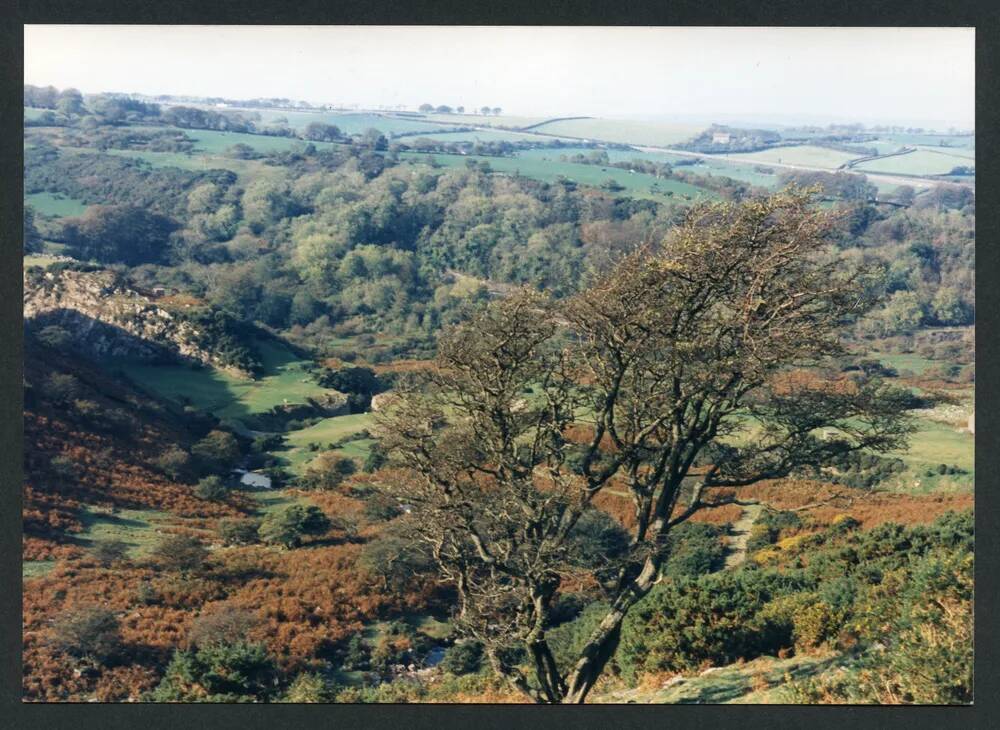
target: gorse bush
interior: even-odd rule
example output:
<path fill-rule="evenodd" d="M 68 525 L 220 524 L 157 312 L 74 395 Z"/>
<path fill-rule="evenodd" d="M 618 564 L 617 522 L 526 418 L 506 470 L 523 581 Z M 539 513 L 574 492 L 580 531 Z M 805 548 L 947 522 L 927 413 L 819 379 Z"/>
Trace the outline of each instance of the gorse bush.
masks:
<path fill-rule="evenodd" d="M 865 653 L 863 681 L 848 694 L 842 686 L 797 685 L 797 690 L 833 701 L 924 702 L 965 702 L 971 698 L 972 513 L 947 513 L 931 524 L 908 527 L 887 523 L 863 532 L 848 520 L 840 520 L 824 532 L 790 543 L 779 554 L 782 562 L 779 566 L 675 578 L 657 586 L 625 621 L 616 661 L 626 679 L 632 682 L 645 672 L 694 670 L 705 664 L 716 666 L 786 650 L 808 651 L 824 646 L 847 648 Z M 768 518 L 768 525 L 790 522 L 781 516 Z M 809 557 L 804 567 L 798 567 L 802 556 Z"/>
<path fill-rule="evenodd" d="M 200 647 L 193 651 L 176 651 L 160 684 L 152 693 L 150 699 L 157 702 L 258 702 L 271 700 L 276 695 L 278 674 L 273 661 L 263 645 L 241 642 L 231 644 L 212 644 Z"/>

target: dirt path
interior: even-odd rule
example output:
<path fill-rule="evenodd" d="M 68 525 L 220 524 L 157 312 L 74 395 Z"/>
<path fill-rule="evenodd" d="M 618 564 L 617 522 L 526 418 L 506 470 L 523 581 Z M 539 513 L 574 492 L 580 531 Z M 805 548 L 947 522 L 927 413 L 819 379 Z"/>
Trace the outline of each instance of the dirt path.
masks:
<path fill-rule="evenodd" d="M 733 523 L 730 533 L 727 539 L 727 552 L 724 564 L 724 569 L 732 569 L 745 562 L 750 532 L 754 523 L 764 509 L 763 505 L 758 503 L 744 505 L 743 511 L 739 519 Z"/>

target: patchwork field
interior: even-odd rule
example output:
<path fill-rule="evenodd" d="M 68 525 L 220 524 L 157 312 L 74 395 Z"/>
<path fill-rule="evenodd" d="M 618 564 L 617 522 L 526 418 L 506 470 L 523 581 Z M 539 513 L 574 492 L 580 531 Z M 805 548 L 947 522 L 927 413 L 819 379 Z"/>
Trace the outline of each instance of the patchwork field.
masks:
<path fill-rule="evenodd" d="M 695 136 L 705 129 L 705 124 L 661 123 L 589 118 L 549 122 L 536 126 L 532 131 L 548 134 L 628 144 L 667 146 L 684 142 Z"/>

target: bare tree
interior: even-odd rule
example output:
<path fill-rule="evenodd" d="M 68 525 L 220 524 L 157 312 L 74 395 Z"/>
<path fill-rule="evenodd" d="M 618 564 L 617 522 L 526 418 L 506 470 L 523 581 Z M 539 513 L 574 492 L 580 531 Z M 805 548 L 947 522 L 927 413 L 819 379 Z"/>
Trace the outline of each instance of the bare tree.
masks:
<path fill-rule="evenodd" d="M 560 304 L 525 290 L 496 303 L 441 336 L 436 366 L 423 380 L 401 389 L 394 406 L 378 413 L 380 434 L 399 469 L 381 481 L 383 489 L 411 506 L 408 520 L 415 535 L 429 546 L 443 577 L 457 586 L 459 630 L 483 643 L 495 672 L 537 702 L 583 702 L 615 652 L 626 613 L 654 586 L 666 555 L 666 534 L 700 510 L 736 501 L 739 487 L 820 467 L 839 454 L 861 450 L 885 451 L 903 446 L 910 428 L 904 414 L 905 394 L 875 379 L 824 376 L 819 365 L 842 350 L 838 335 L 843 325 L 875 304 L 867 272 L 848 270 L 828 243 L 830 216 L 812 209 L 810 192 L 791 190 L 765 199 L 697 206 L 659 247 L 638 249 L 578 295 Z M 610 606 L 572 666 L 558 666 L 545 635 L 561 583 L 570 575 L 587 575 Z M 592 552 L 579 549 L 583 533 L 592 531 L 595 496 L 612 483 L 631 497 L 636 522 L 623 549 Z M 526 649 L 528 674 L 511 649 Z"/>

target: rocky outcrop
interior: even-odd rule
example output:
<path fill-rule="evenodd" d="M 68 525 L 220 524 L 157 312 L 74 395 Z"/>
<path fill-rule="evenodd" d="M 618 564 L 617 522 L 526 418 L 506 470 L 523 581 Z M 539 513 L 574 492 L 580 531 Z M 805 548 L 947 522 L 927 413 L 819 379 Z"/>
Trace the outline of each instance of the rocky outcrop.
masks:
<path fill-rule="evenodd" d="M 226 365 L 211 351 L 197 344 L 199 332 L 195 325 L 174 315 L 145 296 L 125 285 L 118 275 L 108 270 L 82 271 L 67 270 L 24 273 L 23 315 L 27 325 L 35 328 L 55 324 L 67 330 L 77 348 L 100 357 L 137 359 L 148 361 L 177 360 L 211 365 L 245 377 L 250 375 Z"/>

